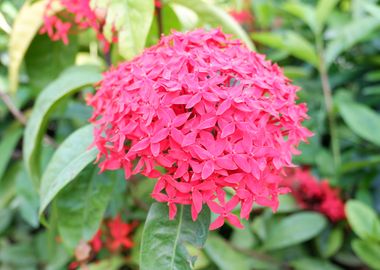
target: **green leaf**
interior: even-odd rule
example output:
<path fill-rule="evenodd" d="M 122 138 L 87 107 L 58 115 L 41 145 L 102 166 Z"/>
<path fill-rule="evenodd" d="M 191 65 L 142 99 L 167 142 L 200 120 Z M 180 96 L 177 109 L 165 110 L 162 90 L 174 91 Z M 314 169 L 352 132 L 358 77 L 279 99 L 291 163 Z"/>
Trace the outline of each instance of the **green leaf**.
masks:
<path fill-rule="evenodd" d="M 34 107 L 33 111 L 25 129 L 23 145 L 23 157 L 28 172 L 35 186 L 38 187 L 40 181 L 39 160 L 39 153 L 42 137 L 50 114 L 59 102 L 66 97 L 79 91 L 82 87 L 91 85 L 101 79 L 101 75 L 97 69 L 87 66 L 72 67 L 60 75 L 57 80 L 48 85 L 38 97 Z"/>
<path fill-rule="evenodd" d="M 372 209 L 363 203 L 359 201 L 355 200 L 349 200 L 345 206 L 345 210 L 347 217 L 349 223 L 354 232 L 363 240 L 368 240 L 375 239 L 380 240 L 380 222 L 373 209 Z"/>
<path fill-rule="evenodd" d="M 252 39 L 267 46 L 280 49 L 286 49 L 286 47 L 283 40 L 283 37 L 279 34 L 271 32 L 258 32 L 260 33 L 256 33 L 252 34 Z"/>
<path fill-rule="evenodd" d="M 0 29 L 6 33 L 9 34 L 11 32 L 11 28 L 2 12 L 0 10 Z"/>
<path fill-rule="evenodd" d="M 20 171 L 18 176 L 16 179 L 16 184 L 17 200 L 19 204 L 18 208 L 21 216 L 28 224 L 34 228 L 37 228 L 39 225 L 38 215 L 39 201 L 38 191 L 34 188 L 32 183 L 28 177 L 25 167 L 26 166 L 22 166 L 22 170 Z"/>
<path fill-rule="evenodd" d="M 109 259 L 104 259 L 100 261 L 97 261 L 88 265 L 88 270 L 117 270 L 124 265 L 124 258 L 120 256 L 113 256 Z"/>
<path fill-rule="evenodd" d="M 214 27 L 221 26 L 225 32 L 230 33 L 235 35 L 235 37 L 241 39 L 251 50 L 255 50 L 254 44 L 251 41 L 249 37 L 242 27 L 227 13 L 222 9 L 215 5 L 201 0 L 195 0 L 191 1 L 185 0 L 167 0 L 166 3 L 171 4 L 177 4 L 185 7 L 189 9 L 194 11 L 204 23 L 208 23 Z"/>
<path fill-rule="evenodd" d="M 335 7 L 339 1 L 340 0 L 319 0 L 317 5 L 316 12 L 316 20 L 318 27 L 317 29 L 321 32 L 326 22 L 332 11 Z"/>
<path fill-rule="evenodd" d="M 356 134 L 362 138 L 367 140 L 379 146 L 380 146 L 380 115 L 375 112 L 371 109 L 365 105 L 353 102 L 338 102 L 339 111 L 341 116 L 346 123 Z"/>
<path fill-rule="evenodd" d="M 266 250 L 273 250 L 291 246 L 304 242 L 312 238 L 320 233 L 327 224 L 326 219 L 320 214 L 312 212 L 302 212 L 294 214 L 282 219 L 277 223 L 272 224 L 269 230 L 268 235 L 263 248 Z"/>
<path fill-rule="evenodd" d="M 254 40 L 270 47 L 271 47 L 283 50 L 287 52 L 295 57 L 307 62 L 314 66 L 318 66 L 318 58 L 315 49 L 311 43 L 307 40 L 297 33 L 291 30 L 281 33 L 273 33 L 267 32 L 255 33 L 251 36 Z"/>
<path fill-rule="evenodd" d="M 312 6 L 298 2 L 297 3 L 291 2 L 286 2 L 282 7 L 285 11 L 297 17 L 307 24 L 312 31 L 317 32 L 317 25 L 316 12 L 314 8 Z"/>
<path fill-rule="evenodd" d="M 89 241 L 97 231 L 103 218 L 104 213 L 110 199 L 115 181 L 113 177 L 107 177 L 105 173 L 99 175 L 96 169 L 89 167 L 80 173 L 75 180 L 59 193 L 55 200 L 57 213 L 58 230 L 66 247 L 73 251 L 80 241 L 80 240 Z"/>
<path fill-rule="evenodd" d="M 266 0 L 257 0 L 255 1 L 251 1 L 252 9 L 254 11 L 255 21 L 260 28 L 261 29 L 266 29 L 270 28 L 274 18 L 276 15 L 276 9 L 273 3 L 269 2 Z"/>
<path fill-rule="evenodd" d="M 0 235 L 6 230 L 11 223 L 12 219 L 12 211 L 8 208 L 3 208 L 5 209 L 0 209 Z"/>
<path fill-rule="evenodd" d="M 9 245 L 0 248 L 0 262 L 11 267 L 7 269 L 30 269 L 26 267 L 32 267 L 37 264 L 37 260 L 34 248 L 31 242 L 27 242 L 23 241 L 25 242 L 19 244 Z"/>
<path fill-rule="evenodd" d="M 75 58 L 78 48 L 76 40 L 76 36 L 70 37 L 70 42 L 67 46 L 60 41 L 58 42 L 51 41 L 47 35 L 37 35 L 31 44 L 25 56 L 26 69 L 29 77 L 30 83 L 39 92 L 49 83 L 59 76 L 62 71 L 75 63 Z"/>
<path fill-rule="evenodd" d="M 165 35 L 169 35 L 173 29 L 179 31 L 183 30 L 182 29 L 181 23 L 175 12 L 172 7 L 168 5 L 165 5 L 161 8 L 162 16 L 163 31 Z"/>
<path fill-rule="evenodd" d="M 290 265 L 296 270 L 321 270 L 319 269 L 328 270 L 340 270 L 341 268 L 327 261 L 311 258 L 302 258 L 291 262 Z"/>
<path fill-rule="evenodd" d="M 41 203 L 40 212 L 41 215 L 48 205 L 62 189 L 77 177 L 78 174 L 89 164 L 94 161 L 97 154 L 96 148 L 88 149 L 93 140 L 93 127 L 89 125 L 79 129 L 70 135 L 60 146 L 56 151 L 50 161 L 42 177 L 40 192 Z"/>
<path fill-rule="evenodd" d="M 154 15 L 154 0 L 141 0 L 137 1 L 129 0 L 111 0 L 107 1 L 97 0 L 91 0 L 93 6 L 107 9 L 106 22 L 104 26 L 104 31 L 106 38 L 111 42 L 115 31 L 118 33 L 118 45 L 120 54 L 127 59 L 130 59 L 140 53 L 144 48 Z"/>
<path fill-rule="evenodd" d="M 374 17 L 380 20 L 380 7 L 373 3 L 368 2 L 364 2 L 362 5 L 365 10 Z"/>
<path fill-rule="evenodd" d="M 0 183 L 3 177 L 3 176 L 13 152 L 23 132 L 23 130 L 20 125 L 16 123 L 16 124 L 11 125 L 4 131 L 0 144 L 0 181 Z"/>
<path fill-rule="evenodd" d="M 380 163 L 380 155 L 375 155 L 373 156 L 368 156 L 366 159 L 362 160 L 345 162 L 340 168 L 341 173 L 345 173 L 351 171 L 358 170 L 364 168 L 368 168 L 376 166 Z"/>
<path fill-rule="evenodd" d="M 210 213 L 208 208 L 204 208 L 201 212 L 196 221 L 192 221 L 190 207 L 182 205 L 178 207 L 178 211 L 175 219 L 169 221 L 168 214 L 168 206 L 160 203 L 153 203 L 150 209 L 145 224 L 141 243 L 140 262 L 140 270 L 147 270 L 156 269 L 181 270 L 192 269 L 193 262 L 184 245 L 189 244 L 201 248 L 204 244 L 208 236 L 210 220 Z"/>
<path fill-rule="evenodd" d="M 0 182 L 0 209 L 5 208 L 6 208 L 16 194 L 16 189 L 15 184 L 18 178 L 22 173 L 23 167 L 23 163 L 20 161 L 15 161 L 17 162 L 12 162 L 9 167 L 6 171 L 2 182 Z"/>
<path fill-rule="evenodd" d="M 249 249 L 253 247 L 257 242 L 258 241 L 251 230 L 250 225 L 248 221 L 243 220 L 244 229 L 233 228 L 233 230 L 232 234 L 230 238 L 230 243 L 236 247 L 238 248 L 245 249 Z"/>
<path fill-rule="evenodd" d="M 261 269 L 267 269 L 273 270 L 278 269 L 277 266 L 269 262 L 261 260 L 252 256 L 248 256 L 234 249 L 223 239 L 216 234 L 210 234 L 207 240 L 205 247 L 206 254 L 210 257 L 213 262 L 217 265 L 219 270 L 231 270 L 236 269 L 240 270 Z"/>
<path fill-rule="evenodd" d="M 374 243 L 369 241 L 359 240 L 357 239 L 352 241 L 352 247 L 358 257 L 369 266 L 372 268 L 377 270 L 380 269 L 380 244 L 378 243 Z"/>
<path fill-rule="evenodd" d="M 228 245 L 226 241 L 216 235 L 210 235 L 207 241 L 205 246 L 205 250 L 207 254 L 211 259 L 218 267 L 221 270 L 230 270 L 234 269 L 245 270 L 251 270 L 250 263 L 250 259 L 246 256 L 233 249 Z"/>
<path fill-rule="evenodd" d="M 300 208 L 294 198 L 294 197 L 289 194 L 287 194 L 279 196 L 279 208 L 278 208 L 276 213 L 288 213 L 293 212 L 300 209 Z"/>
<path fill-rule="evenodd" d="M 343 231 L 340 227 L 336 227 L 338 228 L 324 230 L 323 233 L 320 234 L 316 240 L 317 247 L 319 252 L 323 258 L 328 258 L 332 256 L 337 253 L 337 252 L 341 247 L 343 243 Z"/>
<path fill-rule="evenodd" d="M 343 27 L 339 29 L 339 33 L 333 40 L 329 42 L 327 46 L 325 60 L 326 58 L 326 65 L 328 68 L 339 55 L 353 46 L 367 38 L 370 35 L 380 26 L 380 20 L 376 18 L 371 17 L 367 17 L 359 20 L 352 21 Z"/>
<path fill-rule="evenodd" d="M 45 0 L 32 4 L 26 2 L 18 14 L 13 24 L 12 31 L 10 36 L 9 47 L 9 54 L 10 60 L 9 69 L 9 73 L 10 91 L 13 92 L 17 91 L 19 76 L 19 70 L 23 60 L 25 54 L 31 42 L 41 26 L 43 22 L 43 14 L 47 1 Z"/>

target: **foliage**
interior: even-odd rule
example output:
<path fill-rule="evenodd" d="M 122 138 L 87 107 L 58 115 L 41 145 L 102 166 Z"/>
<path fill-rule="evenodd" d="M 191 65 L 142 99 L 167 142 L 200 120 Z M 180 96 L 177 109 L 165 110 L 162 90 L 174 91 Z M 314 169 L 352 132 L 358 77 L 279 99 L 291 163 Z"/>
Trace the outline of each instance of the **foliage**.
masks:
<path fill-rule="evenodd" d="M 0 8 L 0 269 L 74 269 L 81 266 L 91 269 L 303 269 L 380 269 L 380 154 L 380 60 L 379 55 L 380 5 L 374 0 L 264 0 L 239 1 L 199 0 L 195 1 L 173 0 L 158 1 L 148 0 L 93 0 L 87 1 L 94 14 L 109 10 L 99 18 L 102 28 L 82 27 L 69 32 L 68 46 L 39 33 L 44 24 L 46 0 L 1 0 Z M 293 192 L 281 196 L 277 212 L 254 205 L 249 219 L 243 221 L 244 230 L 226 224 L 218 231 L 208 232 L 209 223 L 217 218 L 205 206 L 195 222 L 191 219 L 191 206 L 179 206 L 175 220 L 168 219 L 168 206 L 154 203 L 151 196 L 155 180 L 138 174 L 126 181 L 121 170 L 100 173 L 93 163 L 97 156 L 97 150 L 89 147 L 92 142 L 92 126 L 87 125 L 93 111 L 85 104 L 107 67 L 136 56 L 146 48 L 156 44 L 162 33 L 168 34 L 170 30 L 185 31 L 200 27 L 207 29 L 219 26 L 244 42 L 251 51 L 255 49 L 283 68 L 286 75 L 301 88 L 299 102 L 307 102 L 310 118 L 305 125 L 314 133 L 308 144 L 301 144 L 302 154 L 293 159 L 307 174 L 307 183 L 302 187 L 299 177 L 290 177 L 291 184 L 283 184 Z M 334 220 L 326 209 L 337 201 L 345 204 L 344 213 Z M 75 16 L 62 6 L 52 10 L 52 16 L 73 21 Z M 109 49 L 104 49 L 104 39 L 109 43 Z M 227 196 L 232 196 L 231 190 L 226 189 Z M 98 33 L 105 34 L 99 41 Z"/>

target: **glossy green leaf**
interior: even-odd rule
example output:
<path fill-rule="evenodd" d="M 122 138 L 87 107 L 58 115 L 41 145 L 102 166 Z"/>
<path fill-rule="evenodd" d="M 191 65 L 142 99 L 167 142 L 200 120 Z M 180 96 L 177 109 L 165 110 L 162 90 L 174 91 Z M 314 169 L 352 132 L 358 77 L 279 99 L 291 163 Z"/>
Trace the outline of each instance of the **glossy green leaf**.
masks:
<path fill-rule="evenodd" d="M 338 104 L 341 116 L 346 123 L 351 129 L 353 131 L 362 138 L 367 140 L 379 146 L 380 146 L 380 115 L 368 107 L 362 104 L 351 102 L 339 102 Z"/>
<path fill-rule="evenodd" d="M 104 174 L 98 174 L 98 170 L 90 167 L 83 171 L 64 189 L 59 193 L 55 200 L 57 213 L 58 230 L 66 247 L 72 250 L 76 247 L 81 240 L 89 241 L 97 231 L 103 218 L 104 213 L 109 202 L 113 189 L 115 179 Z"/>
<path fill-rule="evenodd" d="M 50 161 L 42 177 L 40 192 L 41 204 L 40 213 L 41 215 L 48 205 L 59 192 L 67 185 L 89 164 L 94 161 L 97 154 L 96 148 L 88 149 L 93 140 L 93 127 L 89 125 L 79 129 L 70 135 L 60 146 L 56 151 Z"/>
<path fill-rule="evenodd" d="M 380 20 L 376 18 L 371 17 L 368 17 L 352 21 L 339 30 L 338 34 L 333 40 L 328 43 L 325 56 L 326 62 L 327 67 L 331 65 L 339 55 L 353 46 L 367 38 L 369 35 L 373 34 L 376 29 L 380 26 Z"/>
<path fill-rule="evenodd" d="M 9 72 L 9 76 L 10 88 L 11 92 L 15 92 L 17 90 L 19 77 L 19 70 L 21 66 L 24 56 L 31 42 L 41 26 L 43 22 L 43 14 L 47 1 L 46 0 L 31 4 L 27 1 L 18 14 L 13 24 L 9 44 L 9 55 L 10 59 Z"/>
<path fill-rule="evenodd" d="M 235 35 L 235 37 L 241 39 L 250 49 L 254 50 L 255 48 L 249 37 L 241 26 L 227 13 L 222 9 L 215 5 L 202 0 L 194 0 L 190 1 L 186 0 L 167 0 L 166 3 L 171 4 L 177 4 L 185 7 L 189 9 L 194 11 L 204 23 L 208 23 L 215 27 L 221 26 L 224 31 Z"/>
<path fill-rule="evenodd" d="M 318 26 L 318 30 L 321 32 L 328 18 L 335 7 L 339 1 L 340 0 L 319 0 L 316 9 L 316 21 Z"/>
<path fill-rule="evenodd" d="M 365 263 L 372 268 L 376 270 L 380 269 L 380 244 L 368 241 L 360 240 L 357 239 L 352 241 L 352 247 L 358 257 Z"/>
<path fill-rule="evenodd" d="M 307 40 L 297 33 L 289 30 L 283 33 L 268 33 L 270 32 L 254 33 L 252 36 L 253 40 L 254 40 L 270 47 L 271 47 L 283 50 L 294 56 L 311 64 L 317 67 L 318 63 L 318 58 L 315 49 L 311 43 Z"/>
<path fill-rule="evenodd" d="M 13 124 L 6 129 L 3 134 L 0 143 L 0 183 L 2 179 L 7 166 L 14 150 L 23 132 L 23 130 L 19 124 Z"/>
<path fill-rule="evenodd" d="M 312 212 L 302 212 L 294 214 L 282 219 L 277 223 L 272 224 L 269 230 L 268 235 L 263 248 L 266 250 L 273 250 L 291 246 L 304 242 L 314 237 L 320 233 L 327 224 L 326 220 L 321 214 Z"/>
<path fill-rule="evenodd" d="M 186 249 L 186 245 L 192 245 L 199 248 L 203 246 L 208 236 L 210 220 L 210 212 L 206 207 L 202 210 L 196 221 L 192 221 L 190 206 L 179 206 L 175 219 L 169 221 L 168 214 L 168 208 L 167 204 L 153 203 L 150 209 L 145 224 L 141 242 L 140 263 L 140 270 L 146 270 L 157 269 L 180 270 L 192 269 L 193 261 L 195 259 L 190 257 Z"/>
<path fill-rule="evenodd" d="M 38 187 L 40 182 L 39 159 L 40 161 L 39 153 L 42 137 L 50 114 L 58 103 L 66 97 L 79 91 L 82 87 L 91 85 L 100 80 L 101 79 L 101 75 L 99 71 L 93 67 L 87 66 L 72 67 L 66 71 L 53 82 L 46 87 L 36 100 L 33 111 L 25 129 L 23 145 L 23 157 L 28 172 L 34 184 Z"/>
<path fill-rule="evenodd" d="M 236 250 L 231 246 L 223 239 L 219 236 L 215 234 L 211 234 L 208 238 L 206 243 L 205 248 L 206 253 L 210 258 L 218 267 L 218 269 L 223 270 L 228 270 L 237 269 L 241 270 L 260 269 L 267 269 L 273 270 L 278 269 L 276 265 L 270 262 L 265 261 L 251 256 L 246 255 Z M 259 257 L 260 255 L 256 256 Z"/>
<path fill-rule="evenodd" d="M 58 76 L 65 68 L 74 65 L 77 51 L 78 48 L 76 36 L 70 36 L 70 42 L 66 45 L 59 41 L 57 42 L 51 41 L 47 35 L 37 35 L 31 44 L 25 56 L 25 64 L 31 86 L 39 92 Z"/>
<path fill-rule="evenodd" d="M 345 211 L 347 216 L 348 221 L 352 229 L 358 236 L 364 240 L 376 239 L 380 240 L 380 221 L 373 209 L 361 202 L 356 200 L 351 200 L 346 203 L 345 207 Z"/>
<path fill-rule="evenodd" d="M 107 8 L 106 22 L 104 26 L 104 31 L 106 38 L 110 41 L 112 41 L 115 30 L 118 34 L 118 39 L 119 53 L 128 60 L 140 53 L 144 48 L 154 15 L 154 0 L 141 0 L 137 1 L 127 0 L 110 0 L 106 1 L 98 0 L 92 0 L 93 7 Z"/>

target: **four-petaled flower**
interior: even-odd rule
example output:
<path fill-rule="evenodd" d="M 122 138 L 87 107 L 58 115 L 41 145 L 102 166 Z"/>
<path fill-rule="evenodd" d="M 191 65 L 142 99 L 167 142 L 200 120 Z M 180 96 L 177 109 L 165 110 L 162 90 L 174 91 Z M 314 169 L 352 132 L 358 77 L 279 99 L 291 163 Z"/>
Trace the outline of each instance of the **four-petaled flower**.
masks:
<path fill-rule="evenodd" d="M 110 236 L 108 240 L 107 245 L 108 249 L 113 252 L 117 250 L 121 247 L 130 248 L 133 246 L 133 243 L 131 239 L 130 240 L 130 235 L 133 230 L 135 226 L 135 224 L 128 224 L 123 222 L 120 216 L 121 215 L 117 215 L 113 220 L 109 221 L 107 225 L 108 225 Z"/>

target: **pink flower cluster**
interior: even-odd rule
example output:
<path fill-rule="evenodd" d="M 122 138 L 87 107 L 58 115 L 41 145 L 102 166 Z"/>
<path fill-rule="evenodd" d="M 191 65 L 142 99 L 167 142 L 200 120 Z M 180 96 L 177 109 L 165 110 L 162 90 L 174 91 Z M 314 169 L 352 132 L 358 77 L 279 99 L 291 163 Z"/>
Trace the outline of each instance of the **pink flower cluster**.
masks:
<path fill-rule="evenodd" d="M 104 46 L 104 50 L 108 51 L 110 43 L 106 39 L 102 32 L 105 16 L 104 11 L 100 10 L 92 10 L 90 7 L 90 0 L 48 0 L 48 2 L 45 11 L 44 20 L 44 24 L 40 31 L 41 35 L 47 33 L 50 38 L 54 41 L 62 40 L 64 44 L 69 44 L 69 39 L 68 37 L 70 30 L 77 29 L 83 30 L 91 28 L 96 32 L 98 38 Z M 57 15 L 54 11 L 53 5 L 58 3 L 65 9 Z M 114 42 L 118 41 L 115 38 Z"/>
<path fill-rule="evenodd" d="M 288 176 L 283 181 L 282 185 L 290 188 L 294 197 L 302 208 L 317 211 L 323 214 L 332 221 L 335 222 L 345 219 L 344 203 L 339 196 L 339 190 L 332 188 L 327 180 L 320 181 L 311 174 L 310 170 L 302 168 L 297 168 L 287 172 Z"/>
<path fill-rule="evenodd" d="M 296 104 L 298 88 L 290 83 L 278 66 L 266 61 L 264 56 L 249 50 L 238 40 L 234 40 L 219 30 L 206 31 L 197 30 L 186 33 L 173 32 L 170 36 L 163 37 L 157 45 L 145 50 L 142 54 L 131 61 L 123 63 L 105 73 L 95 95 L 89 97 L 88 102 L 95 110 L 90 120 L 95 126 L 95 144 L 98 149 L 101 171 L 124 168 L 126 178 L 139 173 L 158 180 L 152 193 L 152 198 L 168 204 L 170 219 L 175 217 L 178 204 L 191 205 L 192 217 L 195 221 L 204 204 L 219 216 L 209 228 L 214 229 L 223 225 L 225 220 L 238 227 L 242 227 L 239 218 L 231 212 L 240 204 L 240 218 L 248 218 L 254 203 L 271 207 L 275 210 L 278 206 L 278 195 L 287 192 L 287 188 L 279 188 L 280 174 L 283 167 L 292 166 L 291 155 L 297 153 L 297 145 L 311 136 L 311 132 L 300 124 L 307 117 L 305 104 Z M 157 170 L 158 166 L 164 168 L 164 172 Z"/>

